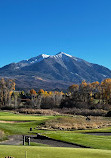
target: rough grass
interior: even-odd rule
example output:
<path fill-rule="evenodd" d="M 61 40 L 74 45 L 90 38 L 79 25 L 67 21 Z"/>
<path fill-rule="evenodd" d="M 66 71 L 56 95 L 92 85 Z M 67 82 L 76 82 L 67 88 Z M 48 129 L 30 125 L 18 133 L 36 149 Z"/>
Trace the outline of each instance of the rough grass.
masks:
<path fill-rule="evenodd" d="M 101 108 L 99 104 L 98 106 L 98 110 L 96 106 L 98 105 L 95 106 L 96 109 L 92 109 L 91 111 L 91 109 L 79 108 L 62 108 L 62 110 L 60 109 L 56 109 L 56 111 L 60 112 L 58 113 L 67 114 L 76 115 L 91 116 L 105 116 L 107 114 L 108 110 L 103 110 L 102 107 Z"/>
<path fill-rule="evenodd" d="M 0 130 L 0 140 L 2 140 L 4 136 L 4 131 Z"/>
<path fill-rule="evenodd" d="M 12 156 L 16 158 L 25 158 L 25 154 L 27 151 L 27 158 L 110 158 L 111 156 L 111 151 L 104 150 L 86 149 L 67 148 L 62 148 L 58 147 L 60 148 L 50 147 L 39 147 L 31 146 L 33 147 L 21 146 L 6 146 L 8 145 L 4 146 L 2 146 L 4 145 L 0 146 L 0 157 L 3 158 L 6 156 Z"/>
<path fill-rule="evenodd" d="M 0 141 L 3 141 L 7 139 L 7 133 L 6 133 L 2 130 L 0 130 Z"/>
<path fill-rule="evenodd" d="M 29 114 L 33 114 L 46 115 L 61 115 L 59 113 L 53 110 L 47 109 L 28 109 L 23 108 L 16 110 L 20 113 Z"/>
<path fill-rule="evenodd" d="M 58 118 L 46 121 L 44 126 L 47 128 L 60 129 L 65 130 L 69 130 L 88 129 L 100 128 L 104 127 L 111 126 L 111 118 L 99 117 L 92 116 L 88 117 L 90 118 L 90 120 L 86 120 L 86 117 L 82 116 L 77 116 L 71 117 L 65 116 L 67 117 L 58 117 Z"/>

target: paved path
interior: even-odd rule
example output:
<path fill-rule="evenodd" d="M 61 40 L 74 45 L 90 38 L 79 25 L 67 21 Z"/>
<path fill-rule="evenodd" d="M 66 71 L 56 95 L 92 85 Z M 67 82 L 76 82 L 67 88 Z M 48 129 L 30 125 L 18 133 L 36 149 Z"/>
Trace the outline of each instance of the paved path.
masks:
<path fill-rule="evenodd" d="M 105 136 L 111 136 L 111 133 L 109 132 L 110 133 L 106 132 L 107 133 L 103 132 L 105 133 L 101 132 L 90 132 L 92 133 L 88 132 L 90 133 L 83 133 L 85 134 L 92 135 Z"/>
<path fill-rule="evenodd" d="M 37 139 L 36 137 L 32 136 L 31 137 L 31 142 L 34 142 L 44 144 L 55 147 L 66 147 L 77 148 L 81 148 L 81 146 L 72 144 L 70 143 L 60 141 L 47 139 Z M 11 135 L 13 136 L 9 136 L 9 140 L 7 140 L 0 142 L 1 145 L 18 145 L 22 144 L 22 139 L 23 139 L 22 135 Z"/>
<path fill-rule="evenodd" d="M 31 138 L 31 141 L 34 142 L 44 144 L 46 144 L 50 146 L 57 147 L 67 147 L 78 148 L 82 148 L 78 145 L 70 144 L 71 143 L 61 142 L 56 140 L 42 139 L 37 139 Z"/>
<path fill-rule="evenodd" d="M 11 135 L 13 136 L 9 136 L 8 138 L 9 139 L 1 142 L 0 143 L 2 145 L 18 145 L 22 144 L 22 135 Z"/>
<path fill-rule="evenodd" d="M 79 145 L 69 143 L 55 140 L 47 139 L 40 139 L 40 138 L 38 139 L 34 136 L 32 134 L 31 138 L 31 142 L 35 142 L 37 143 L 44 144 L 55 147 L 64 147 L 79 148 L 85 148 Z M 9 139 L 4 141 L 0 142 L 1 145 L 18 145 L 22 144 L 22 139 L 23 139 L 22 135 L 11 135 L 13 136 L 9 136 Z M 101 132 L 96 133 L 98 132 L 94 132 L 92 133 L 83 133 L 86 134 L 94 135 L 107 136 L 111 136 L 111 133 L 101 133 L 103 132 L 99 133 Z"/>

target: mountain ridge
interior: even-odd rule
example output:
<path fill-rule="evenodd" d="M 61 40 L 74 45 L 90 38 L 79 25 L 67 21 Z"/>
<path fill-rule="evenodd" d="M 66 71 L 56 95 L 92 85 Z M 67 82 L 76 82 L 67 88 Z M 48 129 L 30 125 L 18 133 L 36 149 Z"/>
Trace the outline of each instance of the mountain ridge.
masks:
<path fill-rule="evenodd" d="M 107 78 L 111 78 L 111 70 L 103 66 L 96 64 L 91 63 L 84 60 L 65 53 L 64 52 L 60 52 L 55 55 L 52 55 L 42 54 L 32 58 L 15 63 L 12 63 L 1 68 L 0 69 L 0 78 L 5 77 L 12 78 L 16 80 L 16 87 L 19 89 L 23 88 L 24 89 L 29 89 L 33 88 L 37 89 L 42 88 L 47 90 L 51 89 L 65 89 L 69 86 L 74 83 L 79 83 L 83 80 L 85 80 L 88 82 L 99 81 L 100 83 L 103 79 Z"/>

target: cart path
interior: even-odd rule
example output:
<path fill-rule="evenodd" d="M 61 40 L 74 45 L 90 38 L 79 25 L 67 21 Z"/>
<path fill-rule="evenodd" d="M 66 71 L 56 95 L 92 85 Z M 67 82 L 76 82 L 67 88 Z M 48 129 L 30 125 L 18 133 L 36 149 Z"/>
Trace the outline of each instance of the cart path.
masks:
<path fill-rule="evenodd" d="M 91 135 L 104 136 L 111 136 L 111 132 L 88 132 L 86 133 L 82 133 L 85 134 Z"/>
<path fill-rule="evenodd" d="M 57 147 L 64 147 L 77 148 L 82 148 L 78 145 L 70 144 L 71 143 L 64 142 L 60 141 L 62 142 L 56 140 L 42 139 L 37 139 L 31 138 L 31 141 L 34 142 L 44 144 L 46 144 L 50 146 Z"/>
<path fill-rule="evenodd" d="M 0 145 L 18 145 L 22 144 L 22 135 L 12 135 L 7 138 L 9 139 L 1 142 L 0 141 Z"/>
<path fill-rule="evenodd" d="M 84 148 L 86 147 L 82 147 L 81 145 L 78 145 L 70 143 L 59 141 L 57 140 L 43 139 L 36 138 L 35 136 L 31 136 L 30 138 L 31 142 L 40 143 L 40 144 L 44 144 L 55 147 L 63 147 L 78 148 Z M 9 136 L 8 138 L 9 139 L 1 142 L 0 141 L 0 145 L 19 145 L 23 143 L 22 138 L 23 140 L 23 136 L 21 135 L 11 135 L 13 136 Z"/>

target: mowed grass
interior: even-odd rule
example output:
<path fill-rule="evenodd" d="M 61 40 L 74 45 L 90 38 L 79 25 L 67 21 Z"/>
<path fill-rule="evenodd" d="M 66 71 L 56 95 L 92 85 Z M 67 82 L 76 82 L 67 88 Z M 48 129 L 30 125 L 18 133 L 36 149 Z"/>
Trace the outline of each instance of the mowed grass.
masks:
<path fill-rule="evenodd" d="M 5 121 L 34 121 L 45 120 L 51 118 L 53 118 L 53 116 L 40 116 L 28 115 L 16 114 L 8 112 L 0 112 L 0 120 Z"/>
<path fill-rule="evenodd" d="M 8 112 L 0 112 L 0 121 L 4 121 L 6 122 L 1 122 L 0 125 L 0 129 L 4 131 L 5 133 L 14 134 L 28 134 L 30 128 L 34 128 L 33 129 L 37 127 L 40 124 L 46 121 L 47 120 L 54 118 L 54 116 L 43 116 L 27 115 L 15 114 Z M 12 123 L 7 122 L 9 121 L 12 121 Z M 17 122 L 20 121 L 19 123 Z M 13 122 L 14 121 L 16 122 Z"/>
<path fill-rule="evenodd" d="M 70 132 L 66 131 L 49 131 L 45 132 L 42 134 L 57 140 L 61 140 L 67 142 L 74 143 L 86 146 L 87 147 L 89 147 L 97 149 L 102 149 L 111 150 L 111 136 L 100 136 L 85 134 L 80 133 L 76 133 L 72 131 L 71 132 L 69 131 Z"/>
<path fill-rule="evenodd" d="M 14 124 L 8 123 L 0 123 L 0 130 L 4 131 L 6 135 L 5 136 L 4 134 L 5 139 L 7 134 L 8 135 L 17 134 L 25 134 L 25 135 L 29 134 L 29 129 L 32 128 L 33 128 L 33 131 L 32 132 L 36 133 L 40 133 L 44 135 L 48 136 L 55 139 L 64 141 L 78 144 L 93 148 L 98 149 L 104 149 L 111 150 L 111 136 L 98 136 L 85 134 L 79 133 L 82 132 L 93 132 L 93 130 L 84 130 L 66 131 L 54 131 L 40 130 L 34 129 L 35 128 L 42 123 L 46 122 L 47 120 L 54 119 L 61 116 L 39 116 L 15 114 L 8 112 L 0 112 L 0 120 L 7 121 L 26 121 L 26 120 L 30 122 L 26 122 L 12 123 Z M 111 127 L 109 127 L 107 128 L 94 130 L 97 131 L 105 131 L 105 132 L 109 131 L 109 132 L 111 131 Z"/>
<path fill-rule="evenodd" d="M 6 116 L 17 115 L 11 112 L 5 112 L 7 111 L 3 112 L 5 111 L 0 111 L 0 116 Z"/>
<path fill-rule="evenodd" d="M 27 158 L 111 158 L 111 151 L 104 150 L 92 149 L 86 149 L 70 148 L 64 148 L 48 147 L 40 147 L 30 146 L 32 147 L 24 146 L 10 146 L 4 145 L 6 146 L 1 145 L 0 148 L 0 158 L 4 158 L 6 156 L 12 156 L 16 158 L 25 158 L 25 154 L 27 151 Z"/>

